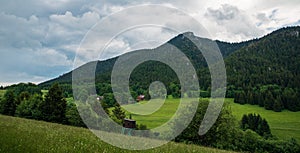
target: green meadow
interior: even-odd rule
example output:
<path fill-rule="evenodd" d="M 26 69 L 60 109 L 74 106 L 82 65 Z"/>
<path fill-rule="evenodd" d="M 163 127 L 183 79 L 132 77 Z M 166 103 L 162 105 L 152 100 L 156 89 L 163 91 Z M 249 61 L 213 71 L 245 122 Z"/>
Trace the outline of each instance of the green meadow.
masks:
<path fill-rule="evenodd" d="M 228 151 L 226 151 L 192 145 L 188 145 L 170 142 L 160 147 L 153 149 L 142 151 L 132 151 L 121 149 L 106 143 L 102 141 L 91 132 L 87 129 L 46 122 L 25 119 L 14 117 L 0 115 L 0 152 L 6 153 L 7 152 L 22 153 L 39 152 L 56 153 L 75 152 L 82 153 L 80 152 L 107 153 L 128 153 L 132 152 L 155 153 L 166 153 L 183 152 L 192 153 L 196 152 L 203 153 L 231 153 Z M 113 136 L 114 134 L 109 133 Z"/>
<path fill-rule="evenodd" d="M 243 114 L 254 113 L 260 114 L 261 116 L 267 120 L 270 126 L 271 130 L 272 133 L 276 136 L 281 139 L 289 139 L 293 137 L 299 142 L 300 142 L 300 112 L 293 112 L 286 110 L 282 112 L 275 112 L 271 110 L 266 110 L 262 107 L 257 106 L 255 105 L 251 105 L 247 104 L 243 105 L 237 104 L 233 102 L 233 99 L 226 99 L 226 101 L 230 103 L 231 109 L 233 114 L 237 119 L 241 120 Z"/>
<path fill-rule="evenodd" d="M 126 115 L 128 118 L 130 114 L 131 114 L 132 118 L 133 119 L 137 121 L 137 124 L 143 124 L 147 126 L 147 128 L 154 128 L 159 126 L 167 122 L 174 114 L 175 113 L 179 103 L 180 99 L 176 99 L 171 98 L 167 99 L 160 109 L 153 113 L 149 115 L 142 115 L 132 114 L 130 113 L 126 111 Z M 133 108 L 137 106 L 135 105 L 143 105 L 148 102 L 146 101 L 142 101 L 142 102 L 134 104 L 129 105 L 131 106 L 125 106 L 127 107 L 131 107 Z M 150 105 L 145 109 L 151 109 L 155 107 Z M 153 103 L 152 103 L 152 104 L 156 105 Z"/>
<path fill-rule="evenodd" d="M 250 104 L 242 105 L 234 103 L 232 99 L 227 98 L 224 102 L 229 103 L 232 113 L 239 122 L 244 114 L 255 113 L 259 114 L 268 121 L 272 132 L 274 135 L 281 139 L 290 139 L 291 137 L 295 138 L 300 143 L 300 112 L 293 112 L 285 110 L 282 112 L 275 112 L 271 110 L 266 110 L 263 108 L 256 105 L 248 105 Z M 173 115 L 178 107 L 179 99 L 168 98 L 160 109 L 154 113 L 150 115 L 141 115 L 131 114 L 132 118 L 137 121 L 137 124 L 142 124 L 147 125 L 148 128 L 153 128 L 161 125 L 169 120 Z M 133 104 L 129 107 L 135 107 L 135 105 L 142 105 L 147 103 L 145 100 L 141 103 Z M 126 111 L 127 118 L 130 113 Z M 147 108 L 151 108 L 151 106 Z"/>

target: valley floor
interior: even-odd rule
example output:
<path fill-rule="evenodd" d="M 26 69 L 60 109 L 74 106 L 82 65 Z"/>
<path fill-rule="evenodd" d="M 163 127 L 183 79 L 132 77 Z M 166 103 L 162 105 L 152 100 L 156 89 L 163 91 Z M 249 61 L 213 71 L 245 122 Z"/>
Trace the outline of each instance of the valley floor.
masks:
<path fill-rule="evenodd" d="M 232 101 L 234 100 L 230 98 L 226 98 L 224 102 L 229 103 L 232 112 L 235 117 L 239 122 L 244 114 L 254 113 L 259 114 L 266 119 L 270 126 L 272 134 L 276 135 L 280 139 L 288 140 L 293 137 L 300 143 L 300 112 L 293 112 L 286 110 L 279 112 L 275 112 L 271 110 L 266 110 L 262 107 L 255 105 L 251 105 L 247 104 L 243 105 L 237 104 Z M 148 128 L 154 128 L 161 125 L 169 120 L 175 112 L 178 106 L 179 99 L 169 98 L 159 110 L 154 113 L 150 115 L 142 116 L 144 115 L 138 115 L 132 114 L 132 118 L 137 121 L 138 124 L 142 124 L 147 125 Z M 144 101 L 140 104 L 134 104 L 128 107 L 135 107 L 135 105 L 140 105 L 148 101 Z M 129 116 L 129 112 L 126 112 L 126 115 Z"/>

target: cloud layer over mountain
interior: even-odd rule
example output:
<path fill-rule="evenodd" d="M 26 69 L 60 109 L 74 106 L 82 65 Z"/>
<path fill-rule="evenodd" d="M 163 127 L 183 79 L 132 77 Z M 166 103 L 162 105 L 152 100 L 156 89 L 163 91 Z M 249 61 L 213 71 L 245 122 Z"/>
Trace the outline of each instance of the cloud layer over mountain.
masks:
<path fill-rule="evenodd" d="M 272 2 L 265 0 L 242 1 L 230 0 L 196 1 L 192 0 L 168 0 L 162 1 L 154 0 L 150 1 L 142 0 L 92 0 L 88 1 L 74 0 L 62 0 L 56 1 L 46 0 L 42 1 L 30 0 L 27 1 L 15 0 L 0 2 L 0 66 L 0 85 L 5 85 L 20 82 L 33 82 L 37 83 L 57 76 L 72 69 L 74 57 L 82 39 L 89 30 L 94 25 L 110 14 L 127 8 L 132 6 L 144 4 L 158 4 L 167 6 L 177 8 L 193 17 L 207 29 L 212 39 L 217 39 L 227 41 L 241 41 L 259 37 L 281 27 L 291 25 L 300 25 L 300 1 L 296 0 L 285 1 L 279 0 Z M 177 34 L 161 29 L 148 27 L 130 31 L 112 41 L 109 50 L 111 51 L 106 58 L 112 57 L 131 50 L 143 47 L 143 41 L 152 41 L 152 43 L 147 43 L 147 48 L 152 48 L 158 45 L 155 41 L 159 42 L 166 41 Z M 180 20 L 174 20 L 180 24 Z M 140 18 L 144 18 L 141 14 Z"/>

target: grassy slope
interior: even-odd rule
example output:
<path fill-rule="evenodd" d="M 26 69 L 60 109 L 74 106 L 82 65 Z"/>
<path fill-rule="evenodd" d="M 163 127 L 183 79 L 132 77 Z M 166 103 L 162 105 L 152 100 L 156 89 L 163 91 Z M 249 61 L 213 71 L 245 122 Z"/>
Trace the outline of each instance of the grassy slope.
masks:
<path fill-rule="evenodd" d="M 121 152 L 125 153 L 130 152 L 152 152 L 156 153 L 191 152 L 216 153 L 226 153 L 227 151 L 219 150 L 191 145 L 180 144 L 171 142 L 165 145 L 158 148 L 144 151 L 134 151 L 122 150 L 118 148 L 105 143 L 99 139 L 94 135 L 87 129 L 68 126 L 57 124 L 31 120 L 5 116 L 0 115 L 0 152 L 44 152 L 87 152 L 85 153 L 94 152 L 110 152 L 108 153 L 114 152 L 118 153 Z"/>
<path fill-rule="evenodd" d="M 264 118 L 266 118 L 271 128 L 272 132 L 276 136 L 281 139 L 288 139 L 292 137 L 296 138 L 300 143 L 300 128 L 299 130 L 300 124 L 300 112 L 293 112 L 287 111 L 279 112 L 269 111 L 255 105 L 242 105 L 233 103 L 233 99 L 226 99 L 226 102 L 230 103 L 231 108 L 234 116 L 239 120 L 241 120 L 243 114 L 254 113 L 258 113 Z M 157 126 L 161 125 L 170 119 L 176 110 L 178 105 L 179 99 L 175 99 L 169 98 L 161 108 L 161 109 L 154 113 L 150 115 L 146 116 L 136 115 L 132 114 L 132 118 L 136 120 L 138 124 L 145 124 L 149 128 L 153 128 Z M 128 112 L 125 113 L 129 116 Z"/>

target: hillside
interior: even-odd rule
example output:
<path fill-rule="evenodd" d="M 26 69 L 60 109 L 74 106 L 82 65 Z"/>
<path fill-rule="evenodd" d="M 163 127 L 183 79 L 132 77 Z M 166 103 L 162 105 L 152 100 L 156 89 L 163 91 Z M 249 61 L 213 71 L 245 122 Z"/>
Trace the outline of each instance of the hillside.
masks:
<path fill-rule="evenodd" d="M 300 36 L 299 38 L 300 27 L 292 27 L 278 30 L 262 38 L 248 46 L 239 50 L 235 52 L 225 59 L 228 77 L 228 81 L 230 85 L 234 85 L 238 87 L 242 87 L 249 86 L 253 87 L 257 85 L 275 84 L 284 87 L 300 88 Z"/>
<path fill-rule="evenodd" d="M 171 142 L 158 148 L 153 149 L 144 151 L 135 151 L 123 150 L 116 147 L 110 145 L 100 140 L 87 129 L 74 127 L 63 125 L 39 121 L 24 119 L 19 118 L 0 115 L 0 152 L 21 152 L 19 153 L 28 152 L 45 152 L 49 153 L 51 152 L 55 153 L 64 152 L 86 152 L 101 153 L 106 152 L 115 153 L 124 152 L 122 153 L 136 152 L 161 153 L 186 152 L 190 153 L 194 152 L 205 153 L 229 153 L 229 151 L 225 151 L 192 145 L 187 145 Z"/>
<path fill-rule="evenodd" d="M 276 112 L 280 112 L 286 109 L 293 111 L 300 111 L 300 36 L 299 38 L 300 26 L 297 27 L 283 28 L 272 33 L 262 38 L 246 47 L 239 50 L 233 53 L 227 58 L 225 60 L 227 72 L 228 84 L 228 93 L 231 93 L 230 97 L 234 97 L 236 103 L 245 104 L 247 103 L 261 106 L 268 110 L 273 110 Z"/>

